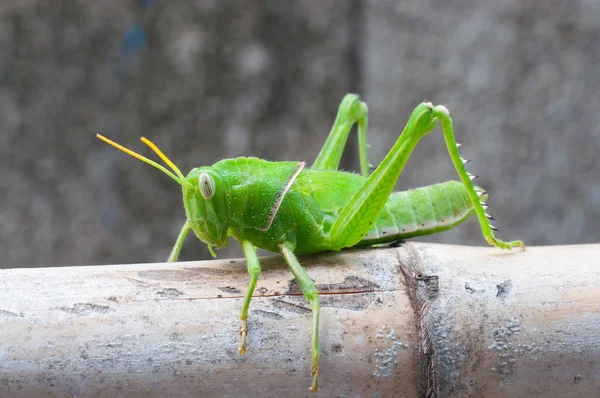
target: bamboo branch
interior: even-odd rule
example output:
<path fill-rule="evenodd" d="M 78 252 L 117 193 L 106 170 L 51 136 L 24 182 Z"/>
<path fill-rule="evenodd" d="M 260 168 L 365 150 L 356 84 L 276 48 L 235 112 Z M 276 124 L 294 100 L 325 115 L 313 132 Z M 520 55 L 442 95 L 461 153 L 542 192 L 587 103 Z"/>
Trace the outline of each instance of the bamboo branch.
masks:
<path fill-rule="evenodd" d="M 592 396 L 600 390 L 600 245 L 527 248 L 527 252 L 500 252 L 495 249 L 410 243 L 399 248 L 356 250 L 300 257 L 321 292 L 321 396 L 400 396 L 571 397 Z M 248 282 L 245 260 L 232 260 L 155 264 L 0 270 L 0 396 L 20 397 L 47 396 L 105 397 L 307 396 L 310 382 L 310 308 L 280 257 L 261 258 L 263 270 L 250 309 L 248 355 L 238 356 L 239 307 Z"/>

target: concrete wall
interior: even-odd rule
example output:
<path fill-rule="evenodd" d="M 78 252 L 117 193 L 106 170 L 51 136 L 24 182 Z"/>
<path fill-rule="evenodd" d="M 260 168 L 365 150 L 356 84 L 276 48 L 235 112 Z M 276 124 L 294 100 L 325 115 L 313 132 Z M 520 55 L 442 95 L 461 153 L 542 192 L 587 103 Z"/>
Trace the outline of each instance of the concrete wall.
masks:
<path fill-rule="evenodd" d="M 345 92 L 359 92 L 369 104 L 371 120 L 370 138 L 372 163 L 377 163 L 394 142 L 412 109 L 423 99 L 447 105 L 453 114 L 464 156 L 473 160 L 471 170 L 490 193 L 491 212 L 503 239 L 521 238 L 530 244 L 559 244 L 600 241 L 600 167 L 597 153 L 600 148 L 599 103 L 600 8 L 595 1 L 551 1 L 507 2 L 465 0 L 444 2 L 422 1 L 195 1 L 80 2 L 72 0 L 54 1 L 5 1 L 0 7 L 0 245 L 4 267 L 164 261 L 184 219 L 179 187 L 166 176 L 93 138 L 97 131 L 147 155 L 139 136 L 151 138 L 183 171 L 230 156 L 253 155 L 275 160 L 313 160 L 326 136 Z M 440 133 L 433 133 L 420 143 L 400 180 L 399 189 L 455 178 Z M 476 221 L 428 240 L 484 245 Z M 203 243 L 189 237 L 182 259 L 200 259 L 208 257 Z M 354 138 L 342 163 L 346 169 L 358 167 Z M 238 250 L 221 254 L 240 255 Z"/>

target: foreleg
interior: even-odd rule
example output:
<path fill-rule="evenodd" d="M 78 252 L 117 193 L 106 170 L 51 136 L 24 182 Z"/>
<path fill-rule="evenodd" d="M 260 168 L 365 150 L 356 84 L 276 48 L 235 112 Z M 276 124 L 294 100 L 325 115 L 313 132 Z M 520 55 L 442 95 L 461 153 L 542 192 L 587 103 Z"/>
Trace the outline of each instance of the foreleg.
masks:
<path fill-rule="evenodd" d="M 177 239 L 171 252 L 168 258 L 167 262 L 177 262 L 181 249 L 189 231 L 190 227 L 188 222 L 186 221 L 182 227 Z"/>
<path fill-rule="evenodd" d="M 241 323 L 240 328 L 241 343 L 238 349 L 239 353 L 243 356 L 247 351 L 246 344 L 248 329 L 247 321 L 249 305 L 259 276 L 261 272 L 260 264 L 256 252 L 256 248 L 249 242 L 244 240 L 242 243 L 243 248 L 247 262 L 248 272 L 250 276 L 250 281 L 248 289 L 245 296 L 241 311 L 240 318 Z"/>

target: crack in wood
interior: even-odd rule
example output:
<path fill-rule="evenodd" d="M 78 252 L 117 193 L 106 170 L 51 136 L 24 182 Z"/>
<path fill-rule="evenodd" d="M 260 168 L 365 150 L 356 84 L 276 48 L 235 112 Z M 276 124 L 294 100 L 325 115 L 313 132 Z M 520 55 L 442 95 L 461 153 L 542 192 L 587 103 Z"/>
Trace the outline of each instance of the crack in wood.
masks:
<path fill-rule="evenodd" d="M 439 283 L 437 275 L 426 275 L 423 269 L 419 265 L 420 263 L 417 250 L 410 246 L 403 246 L 404 251 L 408 253 L 408 261 L 403 261 L 400 256 L 400 252 L 396 251 L 399 268 L 404 277 L 407 289 L 407 293 L 416 315 L 417 319 L 417 326 L 419 338 L 419 370 L 418 383 L 420 396 L 428 398 L 438 398 L 438 390 L 436 372 L 436 356 L 435 349 L 430 332 L 430 321 L 429 308 L 431 303 L 437 299 L 439 291 Z"/>
<path fill-rule="evenodd" d="M 138 299 L 130 300 L 139 302 L 163 300 L 182 300 L 186 301 L 207 300 L 232 299 L 237 299 L 244 298 L 244 295 L 229 295 L 227 296 L 219 294 L 218 296 L 212 297 L 170 297 L 146 299 Z M 340 295 L 351 295 L 373 293 L 395 292 L 399 289 L 378 289 L 376 290 L 361 290 L 355 291 L 333 292 L 319 292 L 319 296 Z M 298 296 L 303 297 L 303 293 L 275 293 L 271 294 L 267 294 L 253 295 L 252 298 L 286 297 L 288 296 L 293 297 Z"/>

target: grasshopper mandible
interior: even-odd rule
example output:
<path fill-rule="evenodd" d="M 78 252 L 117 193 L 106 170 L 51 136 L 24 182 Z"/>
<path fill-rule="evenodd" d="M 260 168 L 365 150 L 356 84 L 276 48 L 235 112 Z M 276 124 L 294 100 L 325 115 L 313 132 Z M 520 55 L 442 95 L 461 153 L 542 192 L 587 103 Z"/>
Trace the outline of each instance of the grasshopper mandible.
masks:
<path fill-rule="evenodd" d="M 465 170 L 467 161 L 460 156 L 449 112 L 445 106 L 424 102 L 415 108 L 398 140 L 376 169 L 370 174 L 367 152 L 368 107 L 357 95 L 347 94 L 342 101 L 332 129 L 314 164 L 308 169 L 303 162 L 275 162 L 245 157 L 221 160 L 212 166 L 193 168 L 186 177 L 149 139 L 141 138 L 173 171 L 166 168 L 100 135 L 98 137 L 109 144 L 161 170 L 181 185 L 186 218 L 169 258 L 169 262 L 176 261 L 189 229 L 193 230 L 199 239 L 206 243 L 214 257 L 213 247 L 221 248 L 232 235 L 242 246 L 246 257 L 250 281 L 242 306 L 240 318 L 240 354 L 246 353 L 248 327 L 247 323 L 248 309 L 261 269 L 256 252 L 257 248 L 281 253 L 312 307 L 312 391 L 317 391 L 320 355 L 319 336 L 319 295 L 314 283 L 298 261 L 296 255 L 343 249 L 354 246 L 379 244 L 450 229 L 464 221 L 473 214 L 477 215 L 484 237 L 490 245 L 504 249 L 520 246 L 524 251 L 524 243 L 518 240 L 506 242 L 495 237 L 486 209 L 487 193 L 471 183 L 476 177 Z M 404 166 L 419 140 L 440 124 L 449 154 L 460 179 L 402 192 L 392 192 Z M 350 131 L 354 124 L 358 125 L 359 152 L 361 175 L 337 170 Z"/>

